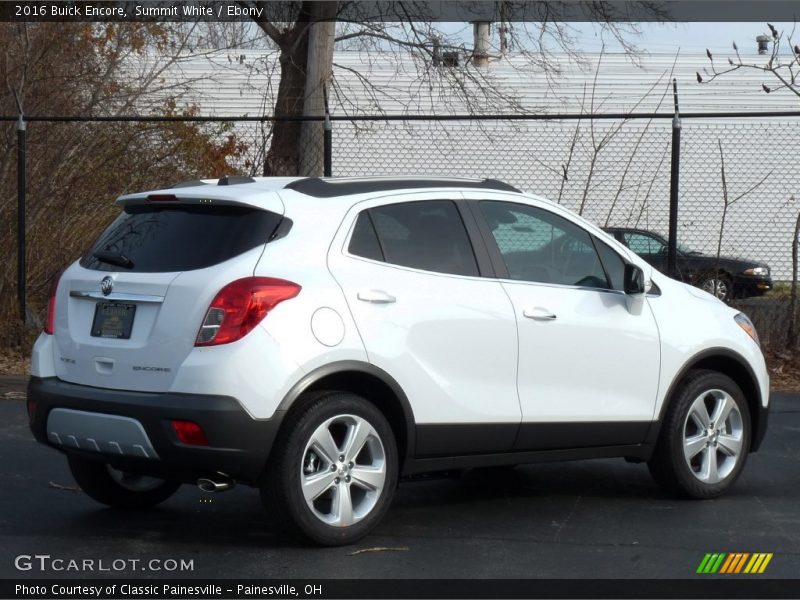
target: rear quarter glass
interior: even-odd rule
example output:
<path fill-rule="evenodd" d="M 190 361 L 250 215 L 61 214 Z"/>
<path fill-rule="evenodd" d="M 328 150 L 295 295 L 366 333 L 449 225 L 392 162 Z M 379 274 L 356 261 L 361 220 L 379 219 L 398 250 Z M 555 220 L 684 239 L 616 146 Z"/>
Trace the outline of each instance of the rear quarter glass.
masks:
<path fill-rule="evenodd" d="M 268 241 L 282 219 L 281 215 L 266 211 L 244 207 L 222 207 L 174 205 L 168 206 L 135 205 L 126 207 L 82 258 L 80 264 L 85 268 L 102 271 L 155 272 L 174 272 L 201 269 L 221 263 Z M 127 268 L 105 262 L 93 255 L 98 252 L 123 255 L 133 264 Z"/>

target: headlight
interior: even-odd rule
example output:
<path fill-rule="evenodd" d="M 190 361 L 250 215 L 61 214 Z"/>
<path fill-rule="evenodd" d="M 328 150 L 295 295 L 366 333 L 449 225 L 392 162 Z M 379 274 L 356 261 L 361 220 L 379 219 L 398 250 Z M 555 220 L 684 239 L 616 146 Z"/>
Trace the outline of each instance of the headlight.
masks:
<path fill-rule="evenodd" d="M 734 319 L 739 326 L 760 346 L 760 341 L 756 330 L 753 324 L 749 318 L 743 313 L 739 313 L 734 316 Z"/>
<path fill-rule="evenodd" d="M 754 267 L 744 270 L 743 273 L 744 275 L 755 276 L 769 276 L 769 267 Z"/>

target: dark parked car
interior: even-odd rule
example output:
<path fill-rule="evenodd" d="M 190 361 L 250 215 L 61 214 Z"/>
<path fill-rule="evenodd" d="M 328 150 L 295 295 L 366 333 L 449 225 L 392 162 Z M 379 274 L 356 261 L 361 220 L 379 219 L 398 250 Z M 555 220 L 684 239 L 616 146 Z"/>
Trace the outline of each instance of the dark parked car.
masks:
<path fill-rule="evenodd" d="M 735 298 L 743 298 L 762 295 L 773 288 L 769 267 L 764 263 L 753 260 L 705 255 L 678 244 L 677 266 L 681 280 L 696 286 L 727 302 Z M 667 240 L 658 234 L 646 230 L 627 228 L 607 228 L 605 230 L 660 271 L 666 272 L 667 252 Z"/>

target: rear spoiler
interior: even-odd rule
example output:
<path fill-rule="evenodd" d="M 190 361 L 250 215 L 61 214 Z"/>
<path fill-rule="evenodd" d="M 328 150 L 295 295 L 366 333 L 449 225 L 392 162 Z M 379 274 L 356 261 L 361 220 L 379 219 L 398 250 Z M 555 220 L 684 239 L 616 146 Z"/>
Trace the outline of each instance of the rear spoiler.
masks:
<path fill-rule="evenodd" d="M 258 202 L 251 202 L 244 199 L 225 198 L 204 196 L 204 197 L 169 194 L 160 191 L 156 193 L 126 195 L 117 199 L 115 203 L 122 206 L 149 205 L 194 205 L 217 206 L 238 206 L 269 210 L 283 214 L 282 202 L 279 210 L 275 210 L 275 206 L 265 206 L 274 203 Z"/>
<path fill-rule="evenodd" d="M 286 181 L 291 181 L 297 178 L 273 178 L 275 188 L 265 186 L 262 180 L 258 180 L 245 176 L 227 176 L 220 179 L 203 179 L 180 182 L 170 187 L 161 189 L 121 195 L 115 203 L 122 206 L 145 205 L 199 205 L 222 206 L 240 206 L 266 210 L 282 215 L 286 212 L 284 205 L 276 191 L 283 188 Z M 258 186 L 239 185 L 258 183 Z"/>
<path fill-rule="evenodd" d="M 234 193 L 236 188 L 231 188 L 202 185 L 204 186 L 185 187 L 177 189 L 167 189 L 123 195 L 116 200 L 116 205 L 125 206 L 147 205 L 168 207 L 176 205 L 229 206 L 237 206 L 270 211 L 281 215 L 285 215 L 285 206 L 277 193 L 263 190 L 254 190 L 249 193 Z"/>

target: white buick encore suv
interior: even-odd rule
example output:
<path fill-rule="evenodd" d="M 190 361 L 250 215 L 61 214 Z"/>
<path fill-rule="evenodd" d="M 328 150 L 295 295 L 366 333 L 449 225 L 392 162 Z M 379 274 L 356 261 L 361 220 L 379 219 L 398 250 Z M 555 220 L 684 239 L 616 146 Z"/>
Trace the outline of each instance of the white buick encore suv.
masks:
<path fill-rule="evenodd" d="M 34 346 L 27 404 L 35 438 L 65 454 L 77 483 L 95 500 L 116 507 L 149 507 L 165 500 L 184 482 L 210 492 L 228 489 L 236 482 L 258 487 L 277 523 L 319 544 L 348 544 L 370 532 L 387 512 L 398 480 L 417 474 L 474 467 L 604 457 L 646 461 L 656 480 L 679 495 L 712 498 L 730 487 L 763 439 L 767 423 L 768 375 L 750 319 L 710 295 L 662 275 L 601 230 L 558 205 L 495 180 L 440 178 L 228 178 L 183 183 L 168 189 L 125 195 L 116 200 L 123 211 L 82 258 L 66 269 L 54 287 L 46 327 Z"/>

